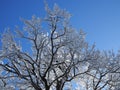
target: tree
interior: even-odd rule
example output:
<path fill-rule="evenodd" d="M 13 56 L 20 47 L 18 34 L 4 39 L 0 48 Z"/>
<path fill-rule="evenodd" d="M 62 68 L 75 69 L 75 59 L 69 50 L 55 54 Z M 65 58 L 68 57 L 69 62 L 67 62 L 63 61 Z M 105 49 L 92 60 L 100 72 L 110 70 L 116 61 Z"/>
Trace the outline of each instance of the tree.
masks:
<path fill-rule="evenodd" d="M 104 88 L 104 89 L 110 85 L 113 87 L 113 77 L 111 80 L 111 76 L 112 78 L 116 72 L 117 74 L 119 70 L 119 66 L 118 62 L 114 62 L 113 59 L 112 55 L 106 56 L 106 54 L 102 54 L 99 50 L 95 50 L 95 45 L 89 46 L 87 42 L 85 40 L 85 35 L 86 35 L 82 30 L 78 31 L 76 30 L 69 24 L 70 14 L 64 10 L 60 9 L 56 4 L 54 5 L 53 10 L 50 9 L 46 3 L 46 17 L 42 19 L 38 17 L 34 16 L 33 15 L 31 20 L 26 20 L 22 19 L 25 25 L 22 31 L 18 29 L 20 28 L 16 28 L 16 32 L 20 39 L 16 38 L 16 36 L 9 29 L 4 32 L 6 33 L 3 33 L 1 41 L 2 41 L 2 47 L 0 51 L 0 66 L 2 70 L 0 75 L 1 79 L 5 84 L 8 87 L 12 85 L 14 88 L 18 88 L 24 90 L 63 90 L 63 89 L 67 90 L 71 90 L 73 82 L 79 85 L 79 86 L 75 88 L 78 90 L 85 87 L 88 90 L 100 90 Z M 26 44 L 29 49 L 25 50 L 24 51 Z M 115 60 L 119 61 L 116 56 Z M 19 43 L 19 41 L 23 42 L 24 43 Z M 92 81 L 92 87 L 90 84 Z M 83 83 L 84 81 L 84 85 L 82 85 Z M 87 80 L 85 79 L 88 78 Z"/>
<path fill-rule="evenodd" d="M 103 89 L 110 90 L 117 90 L 115 89 L 116 85 L 113 83 L 115 83 L 119 82 L 119 78 L 120 72 L 119 73 L 120 67 L 119 62 L 120 62 L 118 58 L 117 57 L 119 56 L 114 56 L 116 55 L 112 52 L 114 51 L 108 51 L 110 52 L 103 51 L 105 52 L 98 52 L 98 54 L 96 54 L 98 58 L 96 60 L 92 60 L 88 63 L 90 64 L 89 67 L 91 69 L 89 73 L 88 71 L 85 76 L 84 74 L 84 78 L 83 78 L 85 83 L 86 83 L 87 90 L 105 90 Z M 86 76 L 87 74 L 87 78 L 86 80 Z"/>
<path fill-rule="evenodd" d="M 69 25 L 69 22 L 70 14 L 64 10 L 61 10 L 56 4 L 53 9 L 54 10 L 50 10 L 46 3 L 46 10 L 47 14 L 45 18 L 43 19 L 38 18 L 34 16 L 33 16 L 31 20 L 26 20 L 22 19 L 25 24 L 24 31 L 17 30 L 17 34 L 22 38 L 27 40 L 28 43 L 29 41 L 29 48 L 32 48 L 32 50 L 28 50 L 29 52 L 24 51 L 23 49 L 25 44 L 20 46 L 20 45 L 17 41 L 14 35 L 8 29 L 2 36 L 2 48 L 0 57 L 1 61 L 0 65 L 4 71 L 2 72 L 1 77 L 7 85 L 12 84 L 16 87 L 19 88 L 23 89 L 28 88 L 33 88 L 36 90 L 47 90 L 51 89 L 62 90 L 67 82 L 71 82 L 74 79 L 88 71 L 88 68 L 85 66 L 88 64 L 85 62 L 93 58 L 92 56 L 93 54 L 94 48 L 89 48 L 88 44 L 85 40 L 85 33 L 82 31 L 78 32 L 73 28 Z M 41 21 L 45 21 L 43 23 L 46 23 L 43 25 Z M 46 33 L 44 29 L 48 29 L 46 31 Z M 86 67 L 86 68 L 83 69 L 83 67 Z M 42 28 L 45 27 L 47 28 Z"/>

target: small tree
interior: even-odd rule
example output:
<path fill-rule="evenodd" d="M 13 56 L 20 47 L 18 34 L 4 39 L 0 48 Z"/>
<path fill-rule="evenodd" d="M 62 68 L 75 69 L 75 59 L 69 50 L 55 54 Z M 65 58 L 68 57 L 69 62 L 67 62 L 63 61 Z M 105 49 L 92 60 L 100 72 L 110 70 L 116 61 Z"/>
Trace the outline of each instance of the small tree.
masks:
<path fill-rule="evenodd" d="M 107 51 L 101 52 L 99 50 L 97 54 L 96 54 L 98 58 L 94 60 L 89 61 L 89 70 L 90 68 L 89 72 L 86 73 L 86 76 L 84 73 L 83 79 L 82 77 L 84 84 L 85 82 L 85 86 L 86 90 L 105 90 L 103 89 L 108 90 L 116 90 L 115 87 L 116 89 L 120 81 L 119 82 L 119 78 L 120 72 L 119 73 L 120 67 L 120 62 L 117 55 L 116 57 L 114 53 L 112 52 L 114 51 L 105 52 Z"/>

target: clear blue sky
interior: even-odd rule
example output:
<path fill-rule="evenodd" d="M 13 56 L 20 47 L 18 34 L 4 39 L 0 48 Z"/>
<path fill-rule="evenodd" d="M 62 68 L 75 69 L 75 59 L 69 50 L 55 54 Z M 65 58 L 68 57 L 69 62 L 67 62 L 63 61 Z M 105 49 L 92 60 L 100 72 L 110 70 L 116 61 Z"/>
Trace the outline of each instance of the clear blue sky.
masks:
<path fill-rule="evenodd" d="M 71 13 L 72 15 L 71 22 L 72 26 L 78 29 L 83 29 L 87 34 L 87 41 L 91 43 L 96 43 L 96 47 L 102 50 L 106 50 L 113 49 L 115 50 L 120 49 L 120 0 L 47 0 L 48 4 L 51 6 L 55 3 L 57 3 L 61 8 L 65 9 Z M 42 0 L 0 0 L 0 32 L 3 32 L 6 27 L 9 27 L 13 29 L 15 25 L 22 27 L 22 22 L 20 21 L 20 17 L 27 18 L 25 19 L 30 19 L 32 15 L 34 15 L 43 17 L 45 15 L 44 6 L 44 1 Z"/>

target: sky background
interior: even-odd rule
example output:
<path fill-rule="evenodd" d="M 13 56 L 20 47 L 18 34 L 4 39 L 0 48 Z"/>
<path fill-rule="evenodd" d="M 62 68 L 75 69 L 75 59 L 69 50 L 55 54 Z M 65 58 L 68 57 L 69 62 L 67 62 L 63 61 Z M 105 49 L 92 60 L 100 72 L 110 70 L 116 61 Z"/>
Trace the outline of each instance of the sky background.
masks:
<path fill-rule="evenodd" d="M 56 3 L 58 4 L 60 8 L 65 9 L 72 14 L 71 21 L 70 21 L 72 26 L 79 30 L 79 29 L 83 29 L 87 34 L 86 40 L 91 44 L 95 42 L 96 44 L 96 48 L 103 50 L 109 50 L 114 49 L 112 50 L 117 51 L 119 48 L 120 50 L 120 0 L 46 0 L 51 7 Z M 45 15 L 44 1 L 42 0 L 0 0 L 0 33 L 1 33 L 6 29 L 4 28 L 10 27 L 13 31 L 15 27 L 15 25 L 17 25 L 22 28 L 23 24 L 20 20 L 20 17 L 27 19 L 30 19 L 32 15 L 34 15 L 42 17 Z"/>

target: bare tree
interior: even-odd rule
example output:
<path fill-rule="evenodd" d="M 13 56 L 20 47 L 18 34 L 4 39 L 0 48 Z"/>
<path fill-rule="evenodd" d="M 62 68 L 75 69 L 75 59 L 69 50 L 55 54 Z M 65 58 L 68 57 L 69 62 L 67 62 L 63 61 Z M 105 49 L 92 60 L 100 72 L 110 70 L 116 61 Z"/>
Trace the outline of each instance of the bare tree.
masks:
<path fill-rule="evenodd" d="M 24 42 L 23 40 L 24 38 L 27 42 L 20 45 L 19 43 L 13 34 L 8 29 L 2 36 L 2 48 L 0 57 L 1 61 L 0 65 L 4 71 L 2 72 L 1 77 L 7 85 L 12 84 L 16 87 L 21 89 L 32 88 L 36 90 L 47 90 L 51 89 L 62 90 L 67 82 L 71 82 L 74 79 L 78 77 L 88 71 L 87 65 L 86 61 L 87 61 L 94 58 L 94 47 L 90 48 L 85 40 L 85 33 L 82 31 L 78 32 L 73 28 L 69 25 L 69 22 L 70 14 L 64 10 L 61 10 L 56 4 L 53 9 L 52 11 L 46 4 L 46 10 L 47 14 L 45 18 L 41 19 L 38 17 L 33 16 L 31 20 L 25 20 L 23 19 L 24 24 L 25 22 L 24 31 L 17 30 L 17 34 L 22 38 L 22 39 L 19 39 Z M 29 50 L 25 51 L 24 49 L 25 45 L 28 45 L 26 43 L 30 43 L 27 47 L 29 47 Z M 85 68 L 83 70 L 83 67 L 87 67 Z"/>
<path fill-rule="evenodd" d="M 115 88 L 119 87 L 118 85 L 120 81 L 119 82 L 120 68 L 120 64 L 119 66 L 120 62 L 118 58 L 117 57 L 119 56 L 114 56 L 116 55 L 112 52 L 114 51 L 104 52 L 100 52 L 99 50 L 97 54 L 96 54 L 98 58 L 95 60 L 93 60 L 89 61 L 89 67 L 90 71 L 89 69 L 90 72 L 87 72 L 86 75 L 84 74 L 82 79 L 83 79 L 84 84 L 85 82 L 85 86 L 86 90 L 105 90 L 103 89 L 108 90 L 118 90 Z"/>
<path fill-rule="evenodd" d="M 119 78 L 114 78 L 117 72 L 118 74 L 117 76 L 119 76 L 119 69 L 120 70 L 118 62 L 119 62 L 119 55 L 114 57 L 113 53 L 102 53 L 98 50 L 95 50 L 95 45 L 91 46 L 89 46 L 87 42 L 85 40 L 85 35 L 86 35 L 82 30 L 78 31 L 73 28 L 69 23 L 69 20 L 71 15 L 66 11 L 61 9 L 55 4 L 52 11 L 51 9 L 50 9 L 46 3 L 46 17 L 41 19 L 41 18 L 34 16 L 33 15 L 31 20 L 26 20 L 22 19 L 25 25 L 23 29 L 24 30 L 18 30 L 20 29 L 16 28 L 16 33 L 20 36 L 16 38 L 16 36 L 14 32 L 10 32 L 9 28 L 5 33 L 3 33 L 1 41 L 2 41 L 2 47 L 0 51 L 0 66 L 2 70 L 1 71 L 0 78 L 5 86 L 7 87 L 14 86 L 14 88 L 18 88 L 22 90 L 61 90 L 66 89 L 71 90 L 73 81 L 74 82 L 80 85 L 75 90 L 80 90 L 81 88 L 85 86 L 86 90 L 98 90 L 114 88 L 115 90 L 115 83 L 117 85 L 119 84 L 115 81 Z M 83 83 L 84 81 L 84 85 L 81 85 Z"/>

